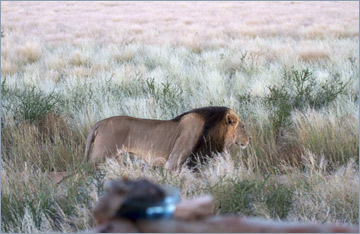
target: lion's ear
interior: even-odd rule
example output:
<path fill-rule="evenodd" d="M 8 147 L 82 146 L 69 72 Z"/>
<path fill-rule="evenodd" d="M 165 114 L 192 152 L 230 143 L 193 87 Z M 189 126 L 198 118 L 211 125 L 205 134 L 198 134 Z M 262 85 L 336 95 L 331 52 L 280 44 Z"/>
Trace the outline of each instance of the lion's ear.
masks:
<path fill-rule="evenodd" d="M 226 116 L 226 118 L 227 124 L 234 125 L 237 123 L 237 117 L 234 115 L 230 113 L 229 112 Z"/>

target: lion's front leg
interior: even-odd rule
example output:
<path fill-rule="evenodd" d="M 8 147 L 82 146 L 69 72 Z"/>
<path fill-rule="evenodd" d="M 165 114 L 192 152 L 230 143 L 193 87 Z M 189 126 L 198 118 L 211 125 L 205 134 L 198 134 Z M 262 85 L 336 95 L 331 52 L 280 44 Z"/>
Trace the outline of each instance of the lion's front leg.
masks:
<path fill-rule="evenodd" d="M 176 171 L 181 168 L 185 161 L 193 152 L 194 148 L 200 137 L 202 133 L 204 125 L 204 121 L 198 114 L 192 113 L 194 114 L 189 114 L 183 117 L 180 122 L 180 126 L 181 128 L 179 137 L 177 138 L 167 161 L 165 165 L 165 168 L 172 171 Z"/>
<path fill-rule="evenodd" d="M 177 171 L 182 165 L 185 161 L 189 155 L 185 152 L 181 152 L 183 153 L 175 153 L 170 155 L 169 159 L 166 163 L 165 165 L 165 169 L 172 171 Z"/>

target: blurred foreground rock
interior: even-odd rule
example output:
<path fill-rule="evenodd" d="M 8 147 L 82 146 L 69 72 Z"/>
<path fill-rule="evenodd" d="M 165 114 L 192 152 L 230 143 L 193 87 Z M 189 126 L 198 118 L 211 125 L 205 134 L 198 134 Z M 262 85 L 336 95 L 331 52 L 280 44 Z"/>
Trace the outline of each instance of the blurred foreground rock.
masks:
<path fill-rule="evenodd" d="M 118 210 L 121 210 L 123 203 L 129 196 L 142 197 L 147 200 L 156 200 L 164 198 L 164 194 L 160 187 L 153 183 L 145 179 L 131 181 L 125 179 L 112 182 L 106 189 L 107 194 L 101 198 L 93 213 L 98 225 L 97 227 L 89 231 L 91 233 L 196 233 L 200 232 L 213 233 L 338 233 L 342 232 L 353 233 L 359 233 L 359 225 L 348 226 L 336 225 L 320 225 L 301 223 L 271 221 L 263 219 L 234 216 L 213 216 L 213 212 L 214 202 L 212 196 L 205 196 L 190 200 L 184 200 L 177 204 L 172 218 L 168 219 L 142 219 L 132 220 L 122 217 L 117 217 Z"/>

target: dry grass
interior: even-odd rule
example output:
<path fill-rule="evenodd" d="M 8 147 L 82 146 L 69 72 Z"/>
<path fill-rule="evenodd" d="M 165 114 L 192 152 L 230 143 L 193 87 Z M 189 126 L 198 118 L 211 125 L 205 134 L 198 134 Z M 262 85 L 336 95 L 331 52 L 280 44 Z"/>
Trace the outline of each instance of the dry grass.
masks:
<path fill-rule="evenodd" d="M 94 43 L 104 45 L 111 43 L 120 43 L 124 44 L 132 42 L 151 44 L 160 44 L 181 45 L 189 43 L 194 46 L 197 42 L 205 47 L 218 44 L 224 40 L 241 41 L 241 37 L 259 37 L 266 38 L 276 36 L 285 36 L 310 38 L 347 37 L 356 37 L 358 33 L 358 2 L 331 2 L 323 3 L 315 2 L 311 3 L 303 2 L 233 2 L 211 3 L 200 2 L 188 3 L 179 3 L 155 2 L 151 4 L 140 2 L 133 3 L 129 2 L 110 3 L 115 5 L 109 8 L 101 2 L 76 3 L 60 2 L 15 3 L 5 2 L 2 5 L 2 25 L 6 36 L 15 37 L 19 32 L 27 34 L 27 38 L 37 38 L 52 45 L 64 42 L 74 44 Z M 62 22 L 58 25 L 43 26 L 43 22 Z M 26 13 L 27 22 L 19 20 L 22 13 Z M 195 9 L 202 9 L 201 14 Z"/>
<path fill-rule="evenodd" d="M 302 48 L 300 52 L 299 50 L 299 55 L 301 60 L 306 61 L 322 60 L 329 59 L 329 57 L 326 51 L 326 50 L 319 48 Z"/>
<path fill-rule="evenodd" d="M 289 179 L 295 181 L 303 181 L 303 185 L 298 185 L 294 192 L 292 208 L 288 215 L 288 220 L 300 221 L 298 220 L 320 223 L 339 223 L 339 218 L 350 221 L 356 219 L 359 206 L 358 192 L 359 188 L 358 166 L 352 162 L 339 168 L 334 172 L 329 175 L 326 171 L 326 160 L 315 156 L 310 153 L 305 156 L 305 162 L 308 170 L 306 174 L 297 174 L 295 173 L 289 176 Z M 307 186 L 311 186 L 312 193 L 305 192 Z M 352 204 L 345 202 L 350 200 L 354 202 Z M 331 202 L 331 206 L 327 205 Z"/>
<path fill-rule="evenodd" d="M 335 111 L 322 113 L 310 110 L 306 113 L 296 115 L 294 121 L 296 125 L 297 135 L 301 145 L 303 145 L 305 149 L 315 152 L 320 152 L 325 155 L 337 155 L 337 159 L 331 159 L 333 164 L 341 163 L 347 160 L 354 152 L 358 152 L 359 148 L 358 142 L 359 136 L 359 132 L 358 118 L 357 114 L 353 112 L 347 113 L 342 113 L 341 117 L 337 117 Z M 328 145 L 328 147 L 323 148 L 324 145 Z M 332 142 L 332 144 L 328 144 L 328 142 Z"/>
<path fill-rule="evenodd" d="M 18 66 L 15 64 L 9 61 L 6 61 L 2 59 L 1 64 L 1 73 L 4 75 L 11 75 L 15 74 L 18 70 Z"/>
<path fill-rule="evenodd" d="M 359 193 L 358 163 L 359 115 L 358 99 L 359 81 L 359 39 L 359 2 L 88 2 L 1 2 L 1 26 L 4 36 L 1 41 L 2 113 L 1 145 L 2 151 L 1 189 L 2 209 L 2 232 L 77 232 L 94 226 L 91 209 L 102 194 L 104 180 L 126 175 L 132 178 L 146 176 L 161 184 L 171 184 L 179 188 L 183 198 L 209 193 L 216 198 L 216 212 L 315 222 L 358 223 Z M 208 105 L 225 105 L 239 113 L 246 123 L 253 139 L 251 146 L 243 151 L 233 149 L 213 159 L 202 169 L 200 179 L 185 168 L 177 175 L 172 175 L 160 168 L 153 168 L 126 154 L 116 159 L 108 159 L 97 171 L 86 164 L 79 173 L 59 186 L 53 186 L 47 175 L 53 171 L 72 170 L 78 166 L 83 154 L 86 137 L 91 126 L 100 119 L 116 115 L 127 115 L 145 118 L 170 119 L 190 109 Z M 290 124 L 279 130 L 272 125 L 272 109 L 262 101 L 269 95 L 269 86 L 280 86 L 284 71 L 301 70 L 306 68 L 313 72 L 317 82 L 324 84 L 335 77 L 348 86 L 332 102 L 317 109 L 292 110 Z M 39 91 L 30 90 L 35 85 Z"/>
<path fill-rule="evenodd" d="M 32 63 L 37 61 L 40 59 L 42 52 L 41 46 L 37 43 L 30 42 L 26 42 L 26 44 L 22 46 L 20 46 L 17 50 L 17 57 L 21 59 L 26 63 Z"/>

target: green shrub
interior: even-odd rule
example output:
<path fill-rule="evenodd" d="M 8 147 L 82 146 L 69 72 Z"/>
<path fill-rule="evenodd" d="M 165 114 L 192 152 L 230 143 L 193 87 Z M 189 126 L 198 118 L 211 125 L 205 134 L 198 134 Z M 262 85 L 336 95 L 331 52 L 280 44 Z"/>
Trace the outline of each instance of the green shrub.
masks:
<path fill-rule="evenodd" d="M 69 109 L 73 109 L 80 110 L 86 107 L 92 102 L 96 103 L 97 100 L 94 98 L 94 94 L 93 85 L 89 82 L 85 82 L 81 83 L 77 83 L 77 84 L 73 86 L 65 87 L 66 97 L 65 95 L 64 103 L 65 107 Z"/>
<path fill-rule="evenodd" d="M 279 128 L 283 126 L 287 126 L 290 124 L 290 120 L 291 112 L 293 108 L 291 101 L 291 97 L 286 88 L 283 84 L 280 88 L 274 87 L 276 86 L 269 87 L 270 94 L 265 98 L 265 102 L 270 106 L 271 114 L 271 121 L 273 129 L 277 129 L 275 130 L 281 129 Z"/>
<path fill-rule="evenodd" d="M 175 116 L 178 114 L 178 110 L 184 105 L 185 107 L 183 97 L 183 91 L 181 87 L 174 82 L 168 81 L 159 85 L 156 84 L 154 78 L 147 78 L 144 93 L 150 95 L 155 100 L 156 104 L 160 105 L 160 109 L 164 111 L 167 115 L 171 116 Z"/>
<path fill-rule="evenodd" d="M 250 91 L 249 91 L 245 93 L 237 96 L 238 97 L 238 101 L 242 104 L 246 105 L 251 103 L 254 98 L 251 96 Z"/>
<path fill-rule="evenodd" d="M 289 126 L 291 122 L 290 117 L 293 110 L 298 110 L 302 111 L 308 107 L 316 109 L 319 109 L 331 103 L 340 95 L 345 93 L 345 89 L 349 81 L 345 83 L 340 80 L 340 75 L 338 74 L 333 75 L 332 79 L 326 81 L 322 84 L 316 81 L 316 78 L 308 68 L 299 71 L 293 68 L 293 69 L 289 71 L 285 70 L 282 79 L 281 87 L 273 86 L 268 87 L 270 92 L 268 96 L 265 97 L 265 103 L 271 108 L 271 118 L 274 129 L 278 129 L 285 126 Z"/>
<path fill-rule="evenodd" d="M 49 93 L 46 93 L 38 88 L 34 86 L 26 86 L 23 88 L 12 88 L 6 87 L 5 80 L 2 82 L 1 91 L 2 89 L 3 107 L 6 112 L 11 113 L 14 118 L 18 121 L 23 121 L 27 120 L 31 123 L 37 122 L 43 120 L 47 114 L 52 112 L 56 112 L 60 101 L 60 95 L 53 91 Z"/>
<path fill-rule="evenodd" d="M 290 210 L 292 201 L 292 190 L 279 183 L 270 182 L 266 176 L 263 181 L 245 180 L 236 180 L 232 179 L 215 187 L 211 191 L 215 198 L 217 204 L 215 208 L 219 213 L 226 214 L 230 213 L 251 216 L 257 216 L 255 205 L 260 205 L 266 208 L 272 218 L 285 218 Z"/>

